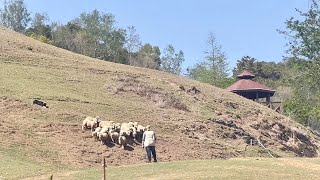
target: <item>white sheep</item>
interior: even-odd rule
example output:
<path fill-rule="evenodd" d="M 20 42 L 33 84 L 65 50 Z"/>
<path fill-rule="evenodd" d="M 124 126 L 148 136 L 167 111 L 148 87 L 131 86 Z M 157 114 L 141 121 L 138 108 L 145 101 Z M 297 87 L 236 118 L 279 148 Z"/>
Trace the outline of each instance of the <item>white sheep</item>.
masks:
<path fill-rule="evenodd" d="M 102 128 L 98 127 L 97 127 L 93 133 L 92 131 L 92 135 L 96 140 L 98 138 L 98 134 L 97 133 L 101 131 Z"/>
<path fill-rule="evenodd" d="M 144 132 L 145 128 L 144 126 L 140 125 L 138 125 L 137 128 L 137 132 L 142 132 L 140 131 Z"/>
<path fill-rule="evenodd" d="M 134 127 L 135 123 L 133 122 L 128 122 L 130 123 L 125 123 L 130 127 Z"/>
<path fill-rule="evenodd" d="M 109 137 L 110 137 L 108 133 L 98 133 L 98 137 L 101 142 L 101 144 L 106 144 L 109 139 Z"/>
<path fill-rule="evenodd" d="M 120 131 L 120 135 L 124 136 L 128 136 L 126 137 L 130 136 L 133 131 L 131 125 L 128 124 L 130 123 L 122 123 L 121 126 Z"/>
<path fill-rule="evenodd" d="M 120 137 L 119 135 L 119 143 L 122 149 L 124 149 L 126 147 L 127 143 L 127 138 L 126 137 L 121 135 Z"/>
<path fill-rule="evenodd" d="M 119 143 L 118 138 L 119 140 L 119 133 L 114 131 L 111 131 L 109 134 L 111 138 L 111 140 L 115 143 Z"/>
<path fill-rule="evenodd" d="M 99 123 L 99 127 L 103 128 L 104 127 L 114 127 L 114 123 L 115 125 L 114 121 L 100 121 Z"/>
<path fill-rule="evenodd" d="M 137 128 L 136 133 L 137 131 L 137 137 L 143 138 L 142 137 L 142 136 L 145 130 L 145 127 L 141 125 L 138 125 Z"/>
<path fill-rule="evenodd" d="M 99 119 L 100 119 L 98 116 L 95 118 L 89 116 L 84 119 L 86 120 L 83 120 L 82 127 L 82 129 L 83 131 L 87 129 L 91 129 L 91 131 L 94 131 L 98 124 Z"/>
<path fill-rule="evenodd" d="M 103 127 L 102 129 L 101 127 L 100 133 L 105 133 L 109 132 L 109 127 Z"/>
<path fill-rule="evenodd" d="M 138 125 L 138 122 L 133 122 L 135 128 L 136 127 L 137 129 Z"/>
<path fill-rule="evenodd" d="M 114 129 L 116 132 L 120 132 L 121 127 L 121 123 L 115 123 L 114 125 Z"/>
<path fill-rule="evenodd" d="M 129 133 L 132 138 L 133 136 L 133 140 L 135 141 L 138 135 L 137 130 L 137 128 L 135 127 L 130 127 L 129 129 Z"/>

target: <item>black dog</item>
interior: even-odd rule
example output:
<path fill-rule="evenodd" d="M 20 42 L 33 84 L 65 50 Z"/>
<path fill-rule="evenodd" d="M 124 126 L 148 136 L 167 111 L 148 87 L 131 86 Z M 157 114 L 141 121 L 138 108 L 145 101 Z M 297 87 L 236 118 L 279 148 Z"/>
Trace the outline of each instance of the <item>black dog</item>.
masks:
<path fill-rule="evenodd" d="M 33 104 L 34 104 L 44 107 L 49 108 L 46 103 L 40 100 L 35 99 L 33 102 Z"/>

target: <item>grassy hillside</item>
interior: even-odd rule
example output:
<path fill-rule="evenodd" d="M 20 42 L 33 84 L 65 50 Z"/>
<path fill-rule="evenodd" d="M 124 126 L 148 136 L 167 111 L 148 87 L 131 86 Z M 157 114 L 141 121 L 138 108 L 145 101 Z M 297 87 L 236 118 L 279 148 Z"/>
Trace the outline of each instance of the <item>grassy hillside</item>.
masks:
<path fill-rule="evenodd" d="M 249 139 L 259 139 L 274 155 L 281 156 L 317 157 L 320 138 L 308 130 L 289 119 L 259 104 L 212 86 L 173 75 L 154 70 L 132 67 L 98 60 L 76 54 L 39 42 L 7 29 L 0 28 L 0 112 L 2 116 L 0 120 L 0 156 L 7 157 L 0 160 L 12 167 L 1 172 L 0 176 L 10 176 L 16 173 L 15 168 L 26 167 L 32 167 L 33 171 L 23 171 L 21 177 L 43 174 L 62 169 L 72 170 L 99 166 L 102 157 L 107 157 L 112 165 L 134 164 L 143 162 L 145 158 L 140 144 L 131 143 L 126 150 L 119 149 L 118 145 L 111 144 L 105 147 L 92 138 L 89 131 L 82 132 L 81 127 L 82 120 L 87 116 L 99 116 L 105 120 L 112 120 L 118 122 L 136 121 L 144 125 L 150 125 L 157 132 L 159 139 L 157 147 L 160 161 L 186 160 L 241 157 L 254 156 L 269 156 L 264 150 L 256 145 L 247 147 Z M 34 98 L 40 98 L 48 103 L 48 110 L 31 104 Z M 17 161 L 21 161 L 21 166 L 16 167 Z"/>

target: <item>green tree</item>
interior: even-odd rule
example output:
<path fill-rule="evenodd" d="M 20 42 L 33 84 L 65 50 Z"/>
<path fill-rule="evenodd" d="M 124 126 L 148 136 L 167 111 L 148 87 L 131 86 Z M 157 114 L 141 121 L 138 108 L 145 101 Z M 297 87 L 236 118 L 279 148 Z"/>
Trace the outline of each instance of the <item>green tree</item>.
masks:
<path fill-rule="evenodd" d="M 210 33 L 207 42 L 208 49 L 205 52 L 205 57 L 203 61 L 197 64 L 193 67 L 187 69 L 188 76 L 193 79 L 223 88 L 229 85 L 232 81 L 228 76 L 228 65 L 225 53 L 222 51 L 222 47 L 216 42 L 216 39 L 213 33 Z"/>
<path fill-rule="evenodd" d="M 26 31 L 30 31 L 39 35 L 42 35 L 48 38 L 51 38 L 51 28 L 49 24 L 48 25 L 49 19 L 49 18 L 47 14 L 45 13 L 35 13 L 35 14 L 31 22 L 31 27 Z"/>
<path fill-rule="evenodd" d="M 257 76 L 257 63 L 256 65 L 257 60 L 256 59 L 249 56 L 245 56 L 243 57 L 239 60 L 237 60 L 236 66 L 233 70 L 233 76 L 235 77 L 241 73 L 245 70 L 249 71 Z"/>
<path fill-rule="evenodd" d="M 303 71 L 306 72 L 306 76 L 302 78 L 308 78 L 312 79 L 312 83 L 316 88 L 320 82 L 319 76 L 320 74 L 319 70 L 320 64 L 320 9 L 318 4 L 316 0 L 313 0 L 310 8 L 307 12 L 303 12 L 299 10 L 296 11 L 302 16 L 302 20 L 298 20 L 293 18 L 291 18 L 285 22 L 287 27 L 287 31 L 278 31 L 283 34 L 288 38 L 289 42 L 287 44 L 288 48 L 288 52 L 295 58 L 311 62 L 306 64 Z"/>
<path fill-rule="evenodd" d="M 136 30 L 134 26 L 129 26 L 128 28 L 127 26 L 126 41 L 125 48 L 127 49 L 128 53 L 128 60 L 130 65 L 134 65 L 135 63 L 135 58 L 133 58 L 133 53 L 137 52 L 140 48 L 142 43 L 141 42 L 140 37 Z"/>
<path fill-rule="evenodd" d="M 27 26 L 31 19 L 30 17 L 30 13 L 29 13 L 23 0 L 13 0 L 8 2 L 5 0 L 4 2 L 3 9 L 0 9 L 0 22 L 2 25 L 14 30 L 14 31 L 21 32 L 25 32 Z"/>
<path fill-rule="evenodd" d="M 77 20 L 81 28 L 83 39 L 87 40 L 85 48 L 86 54 L 92 57 L 115 62 L 123 62 L 123 55 L 122 55 L 125 42 L 125 30 L 120 28 L 118 29 L 114 27 L 115 22 L 115 18 L 112 14 L 100 12 L 98 10 L 94 10 L 90 13 L 82 13 Z"/>
<path fill-rule="evenodd" d="M 264 61 L 256 61 L 258 60 L 249 56 L 245 56 L 238 60 L 236 66 L 233 70 L 233 75 L 235 79 L 239 74 L 245 70 L 249 71 L 255 75 L 255 80 L 259 82 L 275 88 L 281 84 L 282 83 L 282 79 L 286 71 L 285 64 L 282 62 L 276 63 L 272 61 L 268 62 Z"/>
<path fill-rule="evenodd" d="M 135 55 L 134 57 L 133 55 L 130 65 L 141 67 L 144 67 L 152 69 L 159 69 L 160 65 L 160 57 L 161 53 L 159 47 L 157 46 L 152 46 L 151 44 L 147 43 L 143 45 Z"/>
<path fill-rule="evenodd" d="M 181 50 L 177 53 L 176 54 L 175 49 L 172 45 L 168 45 L 164 50 L 163 55 L 161 59 L 161 68 L 163 71 L 175 74 L 181 74 L 181 67 L 184 60 L 184 54 L 182 50 Z"/>
<path fill-rule="evenodd" d="M 113 15 L 108 13 L 100 12 L 98 10 L 94 10 L 89 13 L 83 13 L 77 18 L 69 22 L 65 25 L 58 25 L 55 23 L 51 26 L 52 32 L 52 38 L 55 45 L 65 49 L 92 57 L 104 60 L 111 61 L 119 63 L 128 64 L 128 52 L 125 48 L 124 45 L 126 41 L 126 31 L 123 29 L 115 27 L 115 19 Z"/>
<path fill-rule="evenodd" d="M 50 44 L 52 44 L 52 38 L 51 31 L 52 33 L 51 26 L 48 24 L 49 20 L 48 15 L 44 13 L 35 13 L 35 14 L 31 22 L 31 27 L 26 30 L 26 35 L 43 42 Z"/>
<path fill-rule="evenodd" d="M 89 55 L 86 51 L 86 43 L 87 39 L 84 38 L 86 38 L 81 32 L 81 28 L 79 24 L 75 21 L 70 21 L 72 22 L 69 22 L 65 25 L 58 25 L 57 23 L 53 23 L 51 27 L 52 31 L 52 35 L 53 43 L 55 46 L 69 50 L 73 52 L 80 53 L 80 54 Z"/>
<path fill-rule="evenodd" d="M 294 80 L 290 81 L 295 90 L 295 98 L 288 102 L 285 111 L 292 114 L 296 119 L 298 121 L 308 125 L 308 119 L 320 119 L 319 107 L 320 95 L 320 46 L 320 9 L 316 0 L 313 0 L 311 5 L 308 11 L 304 12 L 297 10 L 302 18 L 297 19 L 291 18 L 285 22 L 287 27 L 287 31 L 278 31 L 287 37 L 289 41 L 287 45 L 288 47 L 288 52 L 297 60 L 290 63 L 295 71 L 296 75 Z"/>

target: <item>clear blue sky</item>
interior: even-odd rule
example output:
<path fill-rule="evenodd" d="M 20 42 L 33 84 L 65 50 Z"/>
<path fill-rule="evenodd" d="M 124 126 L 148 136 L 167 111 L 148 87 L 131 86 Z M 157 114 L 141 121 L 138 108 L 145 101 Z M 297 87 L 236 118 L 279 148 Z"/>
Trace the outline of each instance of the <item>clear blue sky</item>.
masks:
<path fill-rule="evenodd" d="M 178 50 L 184 50 L 186 60 L 183 66 L 185 68 L 202 60 L 204 55 L 203 52 L 206 48 L 206 40 L 209 32 L 213 32 L 216 36 L 217 40 L 227 55 L 230 68 L 235 66 L 236 60 L 246 55 L 249 55 L 259 60 L 280 62 L 285 54 L 285 47 L 286 39 L 275 30 L 278 29 L 285 29 L 284 21 L 292 17 L 299 17 L 294 8 L 306 10 L 309 4 L 309 0 L 215 0 L 105 0 L 25 0 L 28 9 L 33 12 L 46 12 L 52 21 L 57 21 L 64 23 L 73 19 L 83 12 L 89 12 L 95 9 L 106 12 L 112 13 L 116 18 L 118 27 L 124 27 L 132 25 L 136 27 L 144 43 L 148 42 L 153 45 L 157 45 L 162 49 L 170 43 Z"/>

